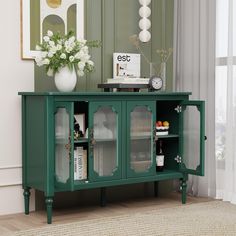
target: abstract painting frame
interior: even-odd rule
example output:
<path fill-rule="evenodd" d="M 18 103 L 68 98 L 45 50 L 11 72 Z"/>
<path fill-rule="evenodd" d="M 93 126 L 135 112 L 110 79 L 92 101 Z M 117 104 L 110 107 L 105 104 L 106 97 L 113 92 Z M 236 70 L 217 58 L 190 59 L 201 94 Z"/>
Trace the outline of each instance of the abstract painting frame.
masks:
<path fill-rule="evenodd" d="M 49 13 L 51 18 L 55 17 L 55 19 L 61 17 L 60 14 L 64 16 L 69 10 L 68 4 L 72 3 L 76 8 L 76 30 L 75 28 L 77 38 L 84 38 L 84 21 L 85 23 L 84 16 L 85 16 L 84 11 L 84 0 L 60 0 L 61 4 L 59 7 L 50 7 L 46 6 L 50 1 L 54 2 L 57 0 L 33 0 L 34 5 L 38 1 L 41 7 L 36 8 L 31 6 L 32 0 L 21 0 L 21 59 L 33 59 L 37 56 L 38 52 L 34 49 L 37 44 L 33 45 L 36 41 L 32 43 L 32 36 L 34 33 L 32 30 L 32 15 L 34 16 L 34 12 L 30 9 L 40 11 L 35 14 L 39 16 L 38 31 L 38 38 L 37 42 L 41 41 L 42 37 L 43 27 L 42 15 L 45 15 L 45 12 L 48 14 L 49 11 L 52 11 Z M 64 20 L 64 24 L 65 32 L 69 32 L 69 28 L 67 28 L 67 24 L 68 16 Z M 46 9 L 48 12 L 44 11 Z"/>

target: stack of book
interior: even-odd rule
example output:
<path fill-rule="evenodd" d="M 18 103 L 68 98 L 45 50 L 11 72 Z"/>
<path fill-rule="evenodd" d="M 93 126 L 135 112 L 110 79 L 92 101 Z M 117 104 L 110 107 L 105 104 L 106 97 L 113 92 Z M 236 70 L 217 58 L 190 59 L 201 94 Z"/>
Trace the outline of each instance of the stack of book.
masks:
<path fill-rule="evenodd" d="M 149 84 L 149 78 L 130 78 L 126 77 L 128 78 L 115 78 L 107 79 L 107 83 L 112 84 Z"/>
<path fill-rule="evenodd" d="M 83 180 L 87 179 L 87 150 L 83 149 L 83 147 L 77 147 L 74 151 L 74 180 Z"/>

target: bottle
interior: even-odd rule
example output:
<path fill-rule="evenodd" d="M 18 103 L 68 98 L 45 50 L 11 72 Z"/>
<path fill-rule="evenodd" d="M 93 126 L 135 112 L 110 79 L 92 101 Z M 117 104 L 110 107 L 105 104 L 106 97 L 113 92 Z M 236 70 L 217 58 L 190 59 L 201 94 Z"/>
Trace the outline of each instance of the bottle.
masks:
<path fill-rule="evenodd" d="M 159 144 L 159 149 L 156 156 L 156 171 L 159 172 L 163 171 L 164 167 L 164 155 L 162 149 L 162 142 L 160 139 Z"/>

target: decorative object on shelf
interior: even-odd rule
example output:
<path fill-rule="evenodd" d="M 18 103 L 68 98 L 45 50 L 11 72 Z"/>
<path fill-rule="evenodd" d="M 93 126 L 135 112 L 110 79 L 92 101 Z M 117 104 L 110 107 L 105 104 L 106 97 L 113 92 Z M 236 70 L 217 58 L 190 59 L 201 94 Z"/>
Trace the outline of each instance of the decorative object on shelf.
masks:
<path fill-rule="evenodd" d="M 170 49 L 161 49 L 156 51 L 159 55 L 161 60 L 160 69 L 160 77 L 162 78 L 163 82 L 163 90 L 166 90 L 166 64 L 169 58 L 172 54 L 173 50 L 173 48 L 168 48 Z"/>
<path fill-rule="evenodd" d="M 159 90 L 161 89 L 163 85 L 163 81 L 161 77 L 153 76 L 149 79 L 149 89 L 152 91 Z"/>
<path fill-rule="evenodd" d="M 63 34 L 67 33 L 67 29 L 73 30 L 75 33 L 77 39 L 84 38 L 84 0 L 69 0 L 65 1 L 59 0 L 21 0 L 21 59 L 35 59 L 33 58 L 39 54 L 35 49 L 36 45 L 40 42 L 41 44 L 43 36 L 49 29 L 55 32 L 59 32 Z"/>
<path fill-rule="evenodd" d="M 149 42 L 151 38 L 151 33 L 147 30 L 149 30 L 151 26 L 151 22 L 148 18 L 151 14 L 151 10 L 148 6 L 151 2 L 151 0 L 139 0 L 139 2 L 141 5 L 141 6 L 139 10 L 139 14 L 141 18 L 139 22 L 139 27 L 141 30 L 141 32 L 139 34 L 139 38 L 141 42 Z"/>
<path fill-rule="evenodd" d="M 35 59 L 38 66 L 46 65 L 46 71 L 48 76 L 55 76 L 55 84 L 58 90 L 62 92 L 71 92 L 75 88 L 76 82 L 76 75 L 74 70 L 76 69 L 78 76 L 82 76 L 86 73 L 92 72 L 94 68 L 94 62 L 90 58 L 88 47 L 99 47 L 99 41 L 94 41 L 88 42 L 83 39 L 77 40 L 74 35 L 74 31 L 70 31 L 67 35 L 63 36 L 59 33 L 53 34 L 53 31 L 48 31 L 46 36 L 43 37 L 43 42 L 35 47 L 40 53 Z"/>
<path fill-rule="evenodd" d="M 140 54 L 128 53 L 113 53 L 113 79 L 132 78 L 139 78 L 140 76 L 140 62 L 141 62 L 140 58 Z"/>
<path fill-rule="evenodd" d="M 143 57 L 145 61 L 149 64 L 150 68 L 150 77 L 154 76 L 162 78 L 163 82 L 162 90 L 165 91 L 166 89 L 166 64 L 168 60 L 172 54 L 174 48 L 156 50 L 157 53 L 160 57 L 160 63 L 155 62 L 151 62 L 147 56 L 145 54 L 142 49 L 140 45 L 140 38 L 135 34 L 131 36 L 130 35 L 129 39 L 131 43 L 135 46 L 137 50 Z"/>
<path fill-rule="evenodd" d="M 84 114 L 77 114 L 75 115 L 74 116 L 74 140 L 79 140 L 79 139 L 84 137 L 85 132 L 84 131 L 84 121 L 85 117 Z"/>
<path fill-rule="evenodd" d="M 156 124 L 156 135 L 168 135 L 169 133 L 169 122 L 167 121 L 162 121 L 164 122 L 160 121 L 157 121 Z"/>
<path fill-rule="evenodd" d="M 73 67 L 71 71 L 67 66 L 63 66 L 65 67 L 60 68 L 58 72 L 55 73 L 55 77 L 54 78 L 56 87 L 59 91 L 64 92 L 69 92 L 73 90 L 75 88 L 77 80 L 76 73 L 74 68 Z"/>
<path fill-rule="evenodd" d="M 156 171 L 159 172 L 163 171 L 164 169 L 164 157 L 165 157 L 162 149 L 163 145 L 163 143 L 161 139 L 159 142 L 159 149 L 156 156 Z"/>

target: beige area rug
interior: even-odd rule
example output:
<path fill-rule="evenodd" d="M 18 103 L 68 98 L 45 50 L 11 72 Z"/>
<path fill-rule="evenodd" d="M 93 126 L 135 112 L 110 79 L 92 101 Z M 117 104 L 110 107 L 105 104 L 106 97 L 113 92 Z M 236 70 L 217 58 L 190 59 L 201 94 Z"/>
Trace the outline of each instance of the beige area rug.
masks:
<path fill-rule="evenodd" d="M 156 235 L 205 235 L 212 235 L 216 236 L 231 235 L 236 235 L 236 205 L 220 201 L 210 201 L 212 202 L 199 203 L 161 209 L 156 208 L 150 211 L 144 211 L 128 215 L 129 214 L 90 220 L 86 220 L 60 225 L 47 225 L 43 227 L 29 230 L 20 231 L 10 235 L 19 236 L 76 236 L 80 235 L 91 236 L 123 236 L 127 235 L 132 236 L 141 236 L 145 235 L 149 236 Z"/>

